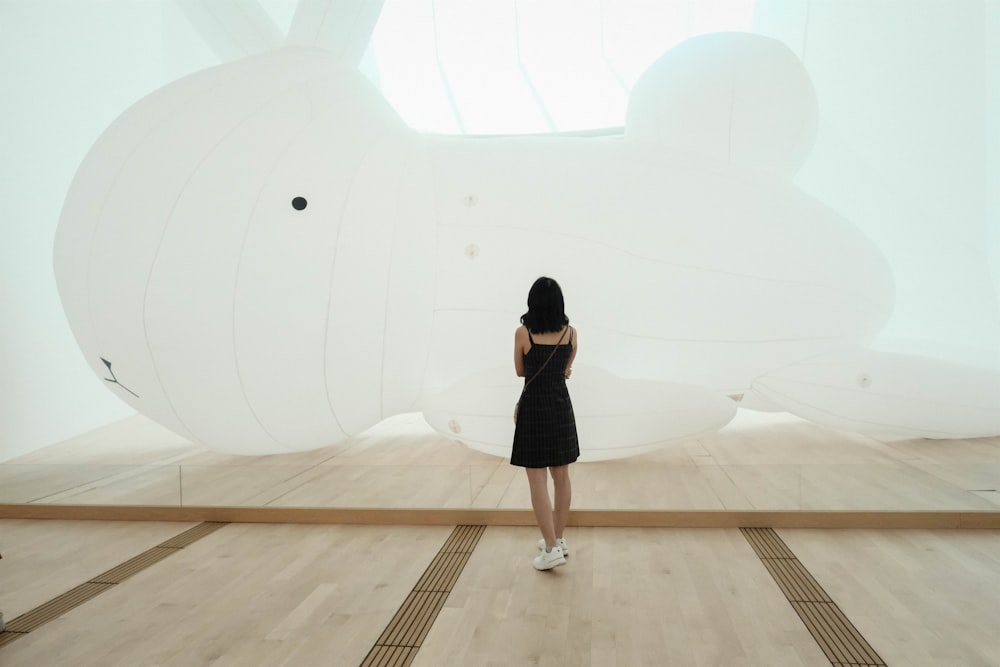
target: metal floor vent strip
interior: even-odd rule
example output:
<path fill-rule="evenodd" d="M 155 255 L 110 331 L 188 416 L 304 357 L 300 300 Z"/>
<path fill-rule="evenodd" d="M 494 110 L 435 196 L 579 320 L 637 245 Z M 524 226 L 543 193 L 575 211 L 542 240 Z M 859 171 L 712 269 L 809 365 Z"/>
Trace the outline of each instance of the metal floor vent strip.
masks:
<path fill-rule="evenodd" d="M 412 661 L 485 530 L 485 526 L 460 525 L 456 527 L 418 581 L 362 663 L 360 667 L 407 667 Z"/>
<path fill-rule="evenodd" d="M 0 633 L 0 647 L 18 638 L 59 617 L 134 575 L 227 524 L 219 522 L 206 522 L 185 531 L 170 539 L 92 578 L 86 582 L 13 619 L 7 623 L 4 631 Z"/>
<path fill-rule="evenodd" d="M 228 524 L 227 522 L 203 522 L 165 541 L 157 546 L 163 548 L 183 548 L 214 532 Z"/>
<path fill-rule="evenodd" d="M 804 566 L 771 528 L 740 528 L 743 534 L 822 650 L 833 667 L 849 666 L 884 667 L 885 663 Z"/>
<path fill-rule="evenodd" d="M 175 553 L 177 549 L 170 549 L 159 547 L 154 547 L 95 577 L 89 581 L 95 583 L 117 584 L 165 558 Z"/>

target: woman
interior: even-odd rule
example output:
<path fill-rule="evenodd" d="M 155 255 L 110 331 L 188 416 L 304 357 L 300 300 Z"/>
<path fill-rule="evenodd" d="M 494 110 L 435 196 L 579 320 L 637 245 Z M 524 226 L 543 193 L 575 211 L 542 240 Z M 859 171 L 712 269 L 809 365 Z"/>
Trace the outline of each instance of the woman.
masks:
<path fill-rule="evenodd" d="M 543 538 L 539 542 L 540 554 L 533 562 L 535 569 L 546 570 L 564 564 L 568 546 L 563 536 L 571 501 L 571 490 L 568 465 L 579 458 L 579 447 L 574 413 L 566 384 L 578 347 L 577 335 L 564 312 L 564 299 L 559 285 L 552 278 L 542 277 L 535 281 L 528 294 L 528 310 L 521 318 L 522 325 L 515 333 L 514 365 L 517 375 L 526 379 L 519 404 L 512 450 L 511 464 L 526 468 L 533 510 Z M 549 496 L 547 469 L 553 478 L 555 497 L 554 510 Z"/>

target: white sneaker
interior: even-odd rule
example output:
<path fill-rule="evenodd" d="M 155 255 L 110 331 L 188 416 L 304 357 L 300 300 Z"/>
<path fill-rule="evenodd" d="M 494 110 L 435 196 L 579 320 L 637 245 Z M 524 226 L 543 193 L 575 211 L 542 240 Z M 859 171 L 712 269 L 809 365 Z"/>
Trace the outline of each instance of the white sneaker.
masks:
<path fill-rule="evenodd" d="M 557 538 L 555 545 L 561 548 L 563 553 L 564 557 L 569 555 L 568 545 L 565 538 Z M 538 540 L 538 547 L 539 551 L 544 551 L 546 545 L 544 539 L 544 538 Z"/>
<path fill-rule="evenodd" d="M 562 550 L 559 546 L 555 546 L 548 552 L 544 551 L 532 561 L 535 569 L 540 570 L 547 570 L 566 563 Z"/>

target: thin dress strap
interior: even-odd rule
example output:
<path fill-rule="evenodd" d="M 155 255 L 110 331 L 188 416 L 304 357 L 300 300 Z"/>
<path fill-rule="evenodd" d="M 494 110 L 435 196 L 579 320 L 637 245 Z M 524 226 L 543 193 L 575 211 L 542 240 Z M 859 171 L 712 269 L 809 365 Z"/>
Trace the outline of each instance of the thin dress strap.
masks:
<path fill-rule="evenodd" d="M 528 330 L 526 326 L 527 333 L 528 332 L 529 337 L 529 341 L 533 346 L 534 344 L 533 337 L 532 337 L 530 329 L 529 328 Z"/>

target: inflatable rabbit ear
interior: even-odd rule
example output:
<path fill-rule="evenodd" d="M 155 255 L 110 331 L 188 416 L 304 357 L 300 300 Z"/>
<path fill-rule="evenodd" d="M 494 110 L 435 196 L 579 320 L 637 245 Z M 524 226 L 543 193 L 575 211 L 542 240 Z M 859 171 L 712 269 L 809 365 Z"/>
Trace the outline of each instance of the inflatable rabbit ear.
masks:
<path fill-rule="evenodd" d="M 372 34 L 382 11 L 384 0 L 299 0 L 284 46 L 316 48 L 331 52 L 345 65 L 358 66 L 371 40 Z"/>
<path fill-rule="evenodd" d="M 256 0 L 231 0 L 224 2 L 209 0 L 176 0 L 176 4 L 207 46 L 214 52 L 221 62 L 228 62 L 248 56 L 264 53 L 282 47 L 286 37 Z"/>
<path fill-rule="evenodd" d="M 315 48 L 330 52 L 345 65 L 357 67 L 370 42 L 372 34 L 381 12 L 385 0 L 299 0 L 287 34 L 283 34 L 257 0 L 178 0 L 178 6 L 206 43 L 223 63 L 285 47 Z"/>

